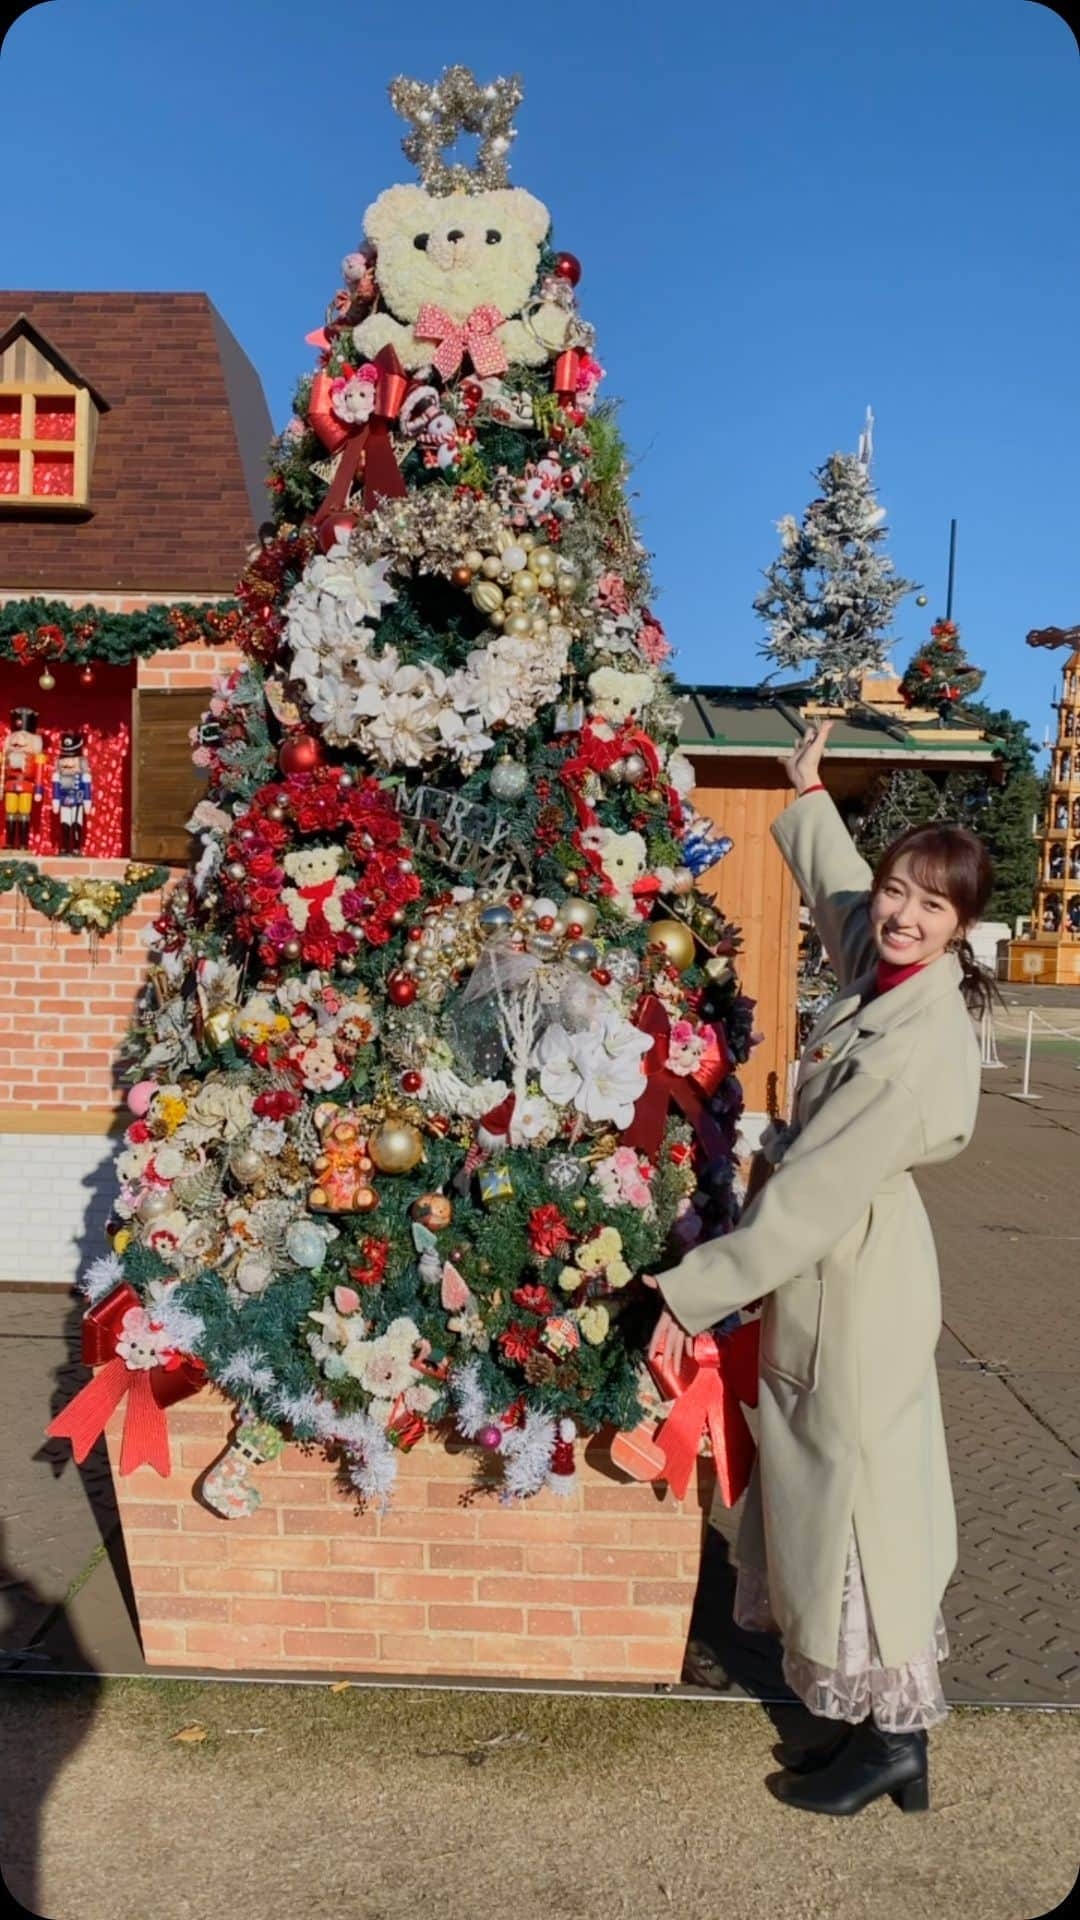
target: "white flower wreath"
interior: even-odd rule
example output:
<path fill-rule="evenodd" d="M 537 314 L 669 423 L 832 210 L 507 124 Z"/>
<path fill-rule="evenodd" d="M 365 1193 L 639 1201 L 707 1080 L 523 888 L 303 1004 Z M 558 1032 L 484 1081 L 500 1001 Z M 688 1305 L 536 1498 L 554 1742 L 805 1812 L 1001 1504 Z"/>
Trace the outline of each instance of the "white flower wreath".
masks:
<path fill-rule="evenodd" d="M 457 761 L 465 772 L 471 771 L 495 742 L 489 729 L 497 723 L 516 731 L 531 725 L 540 707 L 557 700 L 573 637 L 566 627 L 554 623 L 542 640 L 502 633 L 472 650 L 461 667 L 448 674 L 430 662 L 404 663 L 394 646 L 372 652 L 382 608 L 397 597 L 387 578 L 389 559 L 369 563 L 353 557 L 345 543 L 311 559 L 285 606 L 285 639 L 292 652 L 289 677 L 304 686 L 313 719 L 333 746 L 355 746 L 389 767 L 416 767 L 441 755 Z"/>

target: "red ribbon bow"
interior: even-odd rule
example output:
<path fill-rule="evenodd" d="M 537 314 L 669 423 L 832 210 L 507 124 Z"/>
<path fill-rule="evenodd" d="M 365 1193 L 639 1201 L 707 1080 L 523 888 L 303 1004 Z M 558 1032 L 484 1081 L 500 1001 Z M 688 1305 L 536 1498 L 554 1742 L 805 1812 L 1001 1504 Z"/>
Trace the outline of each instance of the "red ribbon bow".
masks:
<path fill-rule="evenodd" d="M 331 406 L 331 379 L 324 371 L 314 375 L 308 418 L 313 429 L 330 454 L 341 449 L 341 456 L 326 495 L 312 521 L 316 527 L 342 512 L 363 459 L 363 506 L 370 513 L 382 498 L 401 497 L 407 492 L 393 450 L 389 428 L 398 415 L 411 385 L 392 346 L 385 346 L 373 359 L 379 373 L 372 416 L 366 424 L 340 422 Z"/>
<path fill-rule="evenodd" d="M 71 1439 L 75 1461 L 82 1462 L 103 1432 L 113 1412 L 127 1396 L 119 1472 L 124 1476 L 146 1463 L 164 1477 L 169 1477 L 171 1466 L 165 1408 L 198 1392 L 207 1378 L 202 1361 L 172 1353 L 152 1368 L 132 1368 L 116 1353 L 125 1315 L 142 1304 L 131 1286 L 123 1284 L 85 1315 L 82 1330 L 81 1355 L 83 1364 L 102 1368 L 46 1429 L 47 1436 Z"/>
<path fill-rule="evenodd" d="M 655 744 L 643 730 L 628 720 L 608 738 L 588 723 L 582 731 L 577 753 L 564 761 L 559 775 L 568 790 L 580 827 L 595 825 L 598 817 L 584 798 L 583 787 L 589 773 L 603 774 L 616 762 L 636 751 L 644 759 L 648 781 L 655 782 L 659 776 L 660 758 Z"/>
<path fill-rule="evenodd" d="M 716 1121 L 708 1109 L 707 1102 L 730 1072 L 732 1061 L 723 1032 L 712 1026 L 707 1049 L 693 1076 L 678 1075 L 667 1068 L 670 1045 L 671 1021 L 659 997 L 649 992 L 640 1002 L 633 1021 L 640 1031 L 654 1035 L 652 1048 L 643 1061 L 646 1083 L 636 1103 L 633 1118 L 621 1136 L 622 1142 L 655 1161 L 661 1150 L 669 1105 L 674 1102 L 692 1126 L 709 1160 L 725 1157 L 728 1146 Z"/>
<path fill-rule="evenodd" d="M 686 1493 L 703 1434 L 708 1432 L 716 1469 L 718 1489 L 725 1506 L 733 1506 L 748 1484 L 756 1450 L 742 1407 L 757 1405 L 760 1323 L 752 1320 L 718 1338 L 706 1333 L 694 1338 L 690 1362 L 682 1374 L 674 1375 L 663 1360 L 661 1333 L 648 1351 L 648 1365 L 665 1396 L 676 1400 L 672 1411 L 654 1438 L 665 1459 L 664 1477 L 678 1499 Z"/>
<path fill-rule="evenodd" d="M 445 381 L 458 370 L 466 353 L 471 359 L 475 372 L 482 378 L 503 373 L 508 369 L 508 360 L 496 331 L 505 317 L 495 305 L 482 304 L 474 308 L 463 323 L 458 323 L 444 310 L 433 304 L 423 304 L 414 327 L 416 339 L 438 343 L 432 366 Z"/>

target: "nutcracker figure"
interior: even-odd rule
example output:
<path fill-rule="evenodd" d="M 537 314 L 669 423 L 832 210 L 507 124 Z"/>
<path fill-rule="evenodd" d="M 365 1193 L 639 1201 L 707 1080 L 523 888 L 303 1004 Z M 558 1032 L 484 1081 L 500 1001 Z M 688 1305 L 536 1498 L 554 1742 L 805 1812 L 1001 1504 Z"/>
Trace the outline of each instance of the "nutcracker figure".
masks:
<path fill-rule="evenodd" d="M 38 718 L 36 711 L 26 707 L 15 707 L 10 712 L 10 731 L 0 751 L 0 793 L 2 797 L 6 847 L 24 850 L 29 849 L 33 808 L 43 800 L 46 763 L 43 738 L 37 730 Z"/>
<path fill-rule="evenodd" d="M 58 818 L 60 833 L 60 852 L 64 855 L 78 855 L 82 850 L 85 823 L 93 809 L 93 792 L 90 768 L 84 752 L 85 741 L 82 731 L 62 733 L 59 755 L 52 778 L 52 811 Z"/>

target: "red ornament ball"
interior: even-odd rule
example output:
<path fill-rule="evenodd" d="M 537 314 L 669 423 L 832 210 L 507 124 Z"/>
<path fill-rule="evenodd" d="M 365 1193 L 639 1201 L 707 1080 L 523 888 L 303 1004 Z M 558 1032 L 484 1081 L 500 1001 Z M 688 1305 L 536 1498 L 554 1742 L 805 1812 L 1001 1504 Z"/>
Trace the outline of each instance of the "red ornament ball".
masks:
<path fill-rule="evenodd" d="M 555 924 L 554 916 L 545 914 L 540 917 L 537 922 L 538 930 L 542 932 L 550 932 L 553 928 Z"/>
<path fill-rule="evenodd" d="M 390 975 L 387 982 L 387 994 L 393 1005 L 400 1007 L 406 1007 L 412 1004 L 417 997 L 418 987 L 416 981 L 409 975 L 403 972 L 395 972 Z"/>
<path fill-rule="evenodd" d="M 596 983 L 604 987 L 611 984 L 612 976 L 608 970 L 603 968 L 597 968 L 592 970 L 592 977 Z"/>
<path fill-rule="evenodd" d="M 419 1092 L 423 1085 L 423 1074 L 416 1070 L 407 1070 L 402 1073 L 400 1083 L 403 1091 L 410 1094 Z"/>
<path fill-rule="evenodd" d="M 95 677 L 92 665 L 86 663 L 80 671 L 79 678 L 82 685 L 87 686 L 91 686 L 94 682 Z"/>
<path fill-rule="evenodd" d="M 278 756 L 279 768 L 287 775 L 311 771 L 322 762 L 322 750 L 320 742 L 314 737 L 305 733 L 298 733 L 290 736 L 281 745 Z"/>
<path fill-rule="evenodd" d="M 557 276 L 573 287 L 577 286 L 580 281 L 582 273 L 582 267 L 578 258 L 570 252 L 560 252 L 556 257 L 554 270 Z"/>

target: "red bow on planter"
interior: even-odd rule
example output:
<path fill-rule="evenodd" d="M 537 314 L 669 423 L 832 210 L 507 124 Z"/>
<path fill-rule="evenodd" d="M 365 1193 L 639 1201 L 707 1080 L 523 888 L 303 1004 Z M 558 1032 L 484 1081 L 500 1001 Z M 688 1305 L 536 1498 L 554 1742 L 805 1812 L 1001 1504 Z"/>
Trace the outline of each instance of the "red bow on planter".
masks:
<path fill-rule="evenodd" d="M 87 1312 L 82 1325 L 81 1357 L 83 1364 L 102 1368 L 45 1430 L 48 1436 L 71 1439 L 75 1460 L 81 1463 L 103 1432 L 113 1411 L 127 1397 L 119 1471 L 123 1476 L 148 1463 L 163 1477 L 169 1477 L 171 1466 L 165 1408 L 200 1391 L 207 1375 L 202 1362 L 163 1347 L 155 1337 L 160 1331 L 130 1285 L 124 1284 Z"/>
<path fill-rule="evenodd" d="M 316 528 L 343 511 L 363 459 L 363 509 L 370 513 L 381 498 L 402 497 L 407 492 L 391 444 L 390 427 L 399 414 L 410 384 L 393 347 L 385 346 L 373 359 L 379 373 L 372 416 L 365 424 L 341 422 L 332 410 L 330 377 L 322 371 L 314 376 L 308 415 L 311 426 L 329 452 L 342 452 L 325 498 L 312 519 Z"/>
<path fill-rule="evenodd" d="M 671 1027 L 670 1017 L 657 995 L 649 993 L 641 1000 L 633 1021 L 640 1031 L 654 1035 L 653 1045 L 643 1062 L 646 1084 L 635 1105 L 633 1118 L 621 1137 L 622 1143 L 635 1148 L 654 1162 L 661 1150 L 669 1106 L 674 1103 L 690 1122 L 709 1161 L 726 1156 L 727 1142 L 706 1104 L 732 1069 L 732 1060 L 722 1031 L 714 1025 L 707 1051 L 692 1076 L 677 1075 L 667 1068 Z"/>
<path fill-rule="evenodd" d="M 719 1338 L 707 1333 L 694 1338 L 690 1362 L 679 1374 L 672 1373 L 662 1355 L 662 1334 L 649 1349 L 648 1364 L 664 1395 L 675 1400 L 673 1410 L 654 1436 L 665 1462 L 662 1476 L 679 1499 L 685 1495 L 703 1435 L 708 1433 L 716 1469 L 718 1490 L 725 1506 L 733 1506 L 748 1484 L 756 1450 L 742 1407 L 757 1405 L 760 1322 L 750 1320 Z"/>

